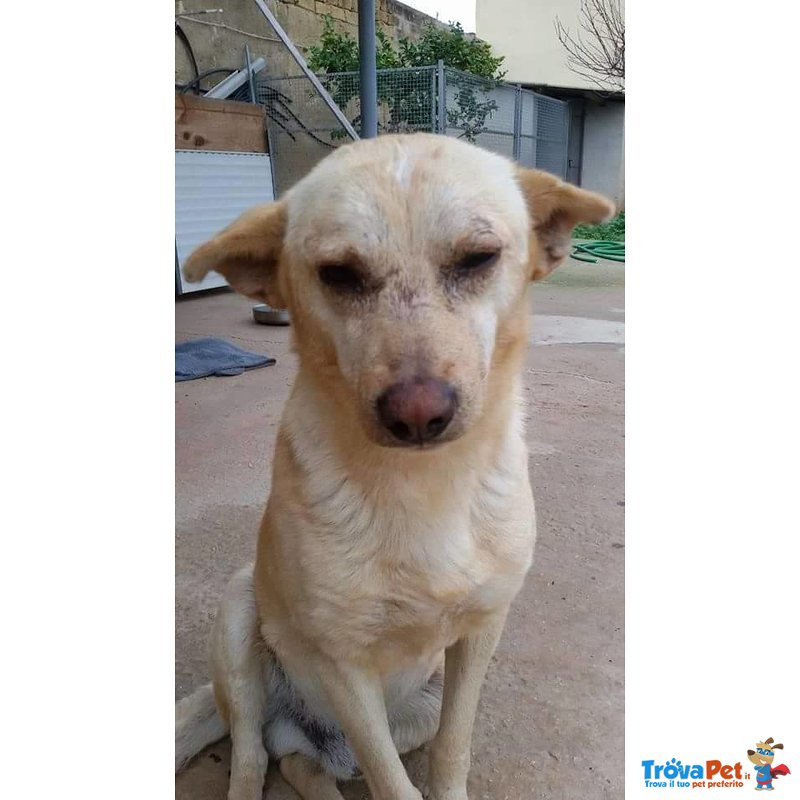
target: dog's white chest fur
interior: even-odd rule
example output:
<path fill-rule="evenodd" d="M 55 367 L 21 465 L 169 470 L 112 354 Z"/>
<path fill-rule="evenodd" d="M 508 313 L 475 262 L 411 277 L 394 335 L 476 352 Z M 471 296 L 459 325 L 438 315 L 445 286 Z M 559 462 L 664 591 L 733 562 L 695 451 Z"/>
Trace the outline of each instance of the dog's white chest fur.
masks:
<path fill-rule="evenodd" d="M 298 528 L 296 535 L 286 536 L 295 551 L 292 562 L 298 564 L 296 606 L 304 627 L 334 657 L 351 657 L 359 652 L 388 672 L 410 668 L 431 658 L 491 614 L 506 607 L 518 590 L 530 562 L 533 545 L 533 514 L 522 439 L 513 429 L 498 459 L 487 469 L 431 478 L 410 470 L 393 473 L 364 487 L 353 480 L 326 449 L 302 436 L 294 440 L 294 453 L 306 477 L 303 495 L 303 520 L 294 517 L 284 523 Z"/>

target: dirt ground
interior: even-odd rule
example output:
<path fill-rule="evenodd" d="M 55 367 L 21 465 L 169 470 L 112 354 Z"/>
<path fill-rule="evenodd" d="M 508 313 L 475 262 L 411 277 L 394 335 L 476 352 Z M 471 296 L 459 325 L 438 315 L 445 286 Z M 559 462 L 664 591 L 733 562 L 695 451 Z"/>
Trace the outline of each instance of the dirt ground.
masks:
<path fill-rule="evenodd" d="M 587 800 L 623 797 L 624 431 L 624 266 L 605 262 L 595 265 L 571 262 L 531 289 L 533 334 L 524 376 L 531 474 L 538 515 L 538 536 L 533 568 L 513 606 L 503 638 L 489 669 L 476 722 L 469 789 L 471 800 Z M 227 292 L 187 298 L 176 303 L 176 340 L 218 335 L 248 349 L 277 357 L 277 365 L 235 376 L 176 383 L 176 699 L 208 680 L 206 642 L 221 591 L 232 571 L 253 557 L 258 526 L 270 480 L 271 454 L 280 414 L 295 372 L 295 357 L 288 351 L 289 329 L 253 324 L 249 301 Z M 222 800 L 226 794 L 230 747 L 227 739 L 201 753 L 175 783 L 178 800 Z M 267 800 L 298 800 L 271 765 L 267 783 Z M 416 784 L 426 768 L 423 753 L 414 753 L 406 761 Z M 369 798 L 364 783 L 354 782 L 341 787 L 346 800 Z"/>

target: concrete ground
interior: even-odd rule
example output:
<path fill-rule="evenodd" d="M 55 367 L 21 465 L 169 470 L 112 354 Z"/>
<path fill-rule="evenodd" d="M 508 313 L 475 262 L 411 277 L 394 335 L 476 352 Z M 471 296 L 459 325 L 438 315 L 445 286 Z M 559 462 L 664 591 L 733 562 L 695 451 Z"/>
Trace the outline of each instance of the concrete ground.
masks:
<path fill-rule="evenodd" d="M 531 474 L 538 515 L 538 537 L 533 568 L 513 607 L 504 635 L 488 673 L 475 727 L 470 800 L 563 800 L 623 797 L 623 693 L 624 497 L 623 492 L 624 266 L 603 262 L 595 266 L 571 261 L 531 290 L 533 338 L 524 373 Z M 176 339 L 215 335 L 277 358 L 277 365 L 236 376 L 176 383 L 176 697 L 182 697 L 207 680 L 206 643 L 220 594 L 231 572 L 253 557 L 257 531 L 270 477 L 270 457 L 281 410 L 295 371 L 295 358 L 288 350 L 289 328 L 260 326 L 251 321 L 249 301 L 227 292 L 187 298 L 176 303 Z M 178 800 L 222 800 L 226 795 L 230 747 L 228 739 L 205 750 L 176 781 Z M 268 800 L 298 800 L 271 765 L 267 786 Z M 419 752 L 408 757 L 408 770 L 418 785 L 426 764 Z M 368 798 L 364 782 L 352 782 L 341 789 L 347 800 Z"/>

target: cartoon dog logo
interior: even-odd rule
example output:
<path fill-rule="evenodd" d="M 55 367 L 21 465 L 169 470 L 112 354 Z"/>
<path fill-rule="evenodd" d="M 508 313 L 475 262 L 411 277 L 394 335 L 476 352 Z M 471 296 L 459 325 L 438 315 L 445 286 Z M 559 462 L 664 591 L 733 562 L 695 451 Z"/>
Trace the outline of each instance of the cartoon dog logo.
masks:
<path fill-rule="evenodd" d="M 756 779 L 757 783 L 756 790 L 773 790 L 772 780 L 782 776 L 790 775 L 790 769 L 784 764 L 773 767 L 772 765 L 776 750 L 785 748 L 782 743 L 773 744 L 774 740 L 771 736 L 766 741 L 757 743 L 756 750 L 748 750 L 747 754 L 750 761 L 755 765 Z"/>

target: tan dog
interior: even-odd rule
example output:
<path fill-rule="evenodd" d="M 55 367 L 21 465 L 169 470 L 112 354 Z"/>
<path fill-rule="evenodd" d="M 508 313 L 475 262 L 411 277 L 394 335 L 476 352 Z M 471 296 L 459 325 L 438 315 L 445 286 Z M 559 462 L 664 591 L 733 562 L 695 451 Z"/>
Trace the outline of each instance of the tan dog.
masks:
<path fill-rule="evenodd" d="M 484 673 L 503 629 L 507 611 L 531 563 L 536 529 L 519 402 L 521 365 L 528 337 L 527 284 L 553 270 L 566 257 L 574 224 L 607 220 L 614 208 L 606 199 L 452 138 L 421 134 L 362 141 L 335 150 L 279 202 L 250 211 L 191 256 L 184 270 L 189 281 L 218 270 L 238 292 L 290 311 L 300 369 L 277 436 L 271 493 L 259 534 L 256 563 L 233 577 L 217 617 L 212 644 L 213 684 L 177 704 L 177 766 L 229 731 L 233 740 L 230 800 L 260 800 L 269 756 L 279 759 L 282 774 L 305 800 L 342 800 L 335 781 L 362 772 L 375 800 L 419 800 L 398 755 L 431 740 L 428 795 L 431 800 L 465 800 L 472 728 Z"/>

